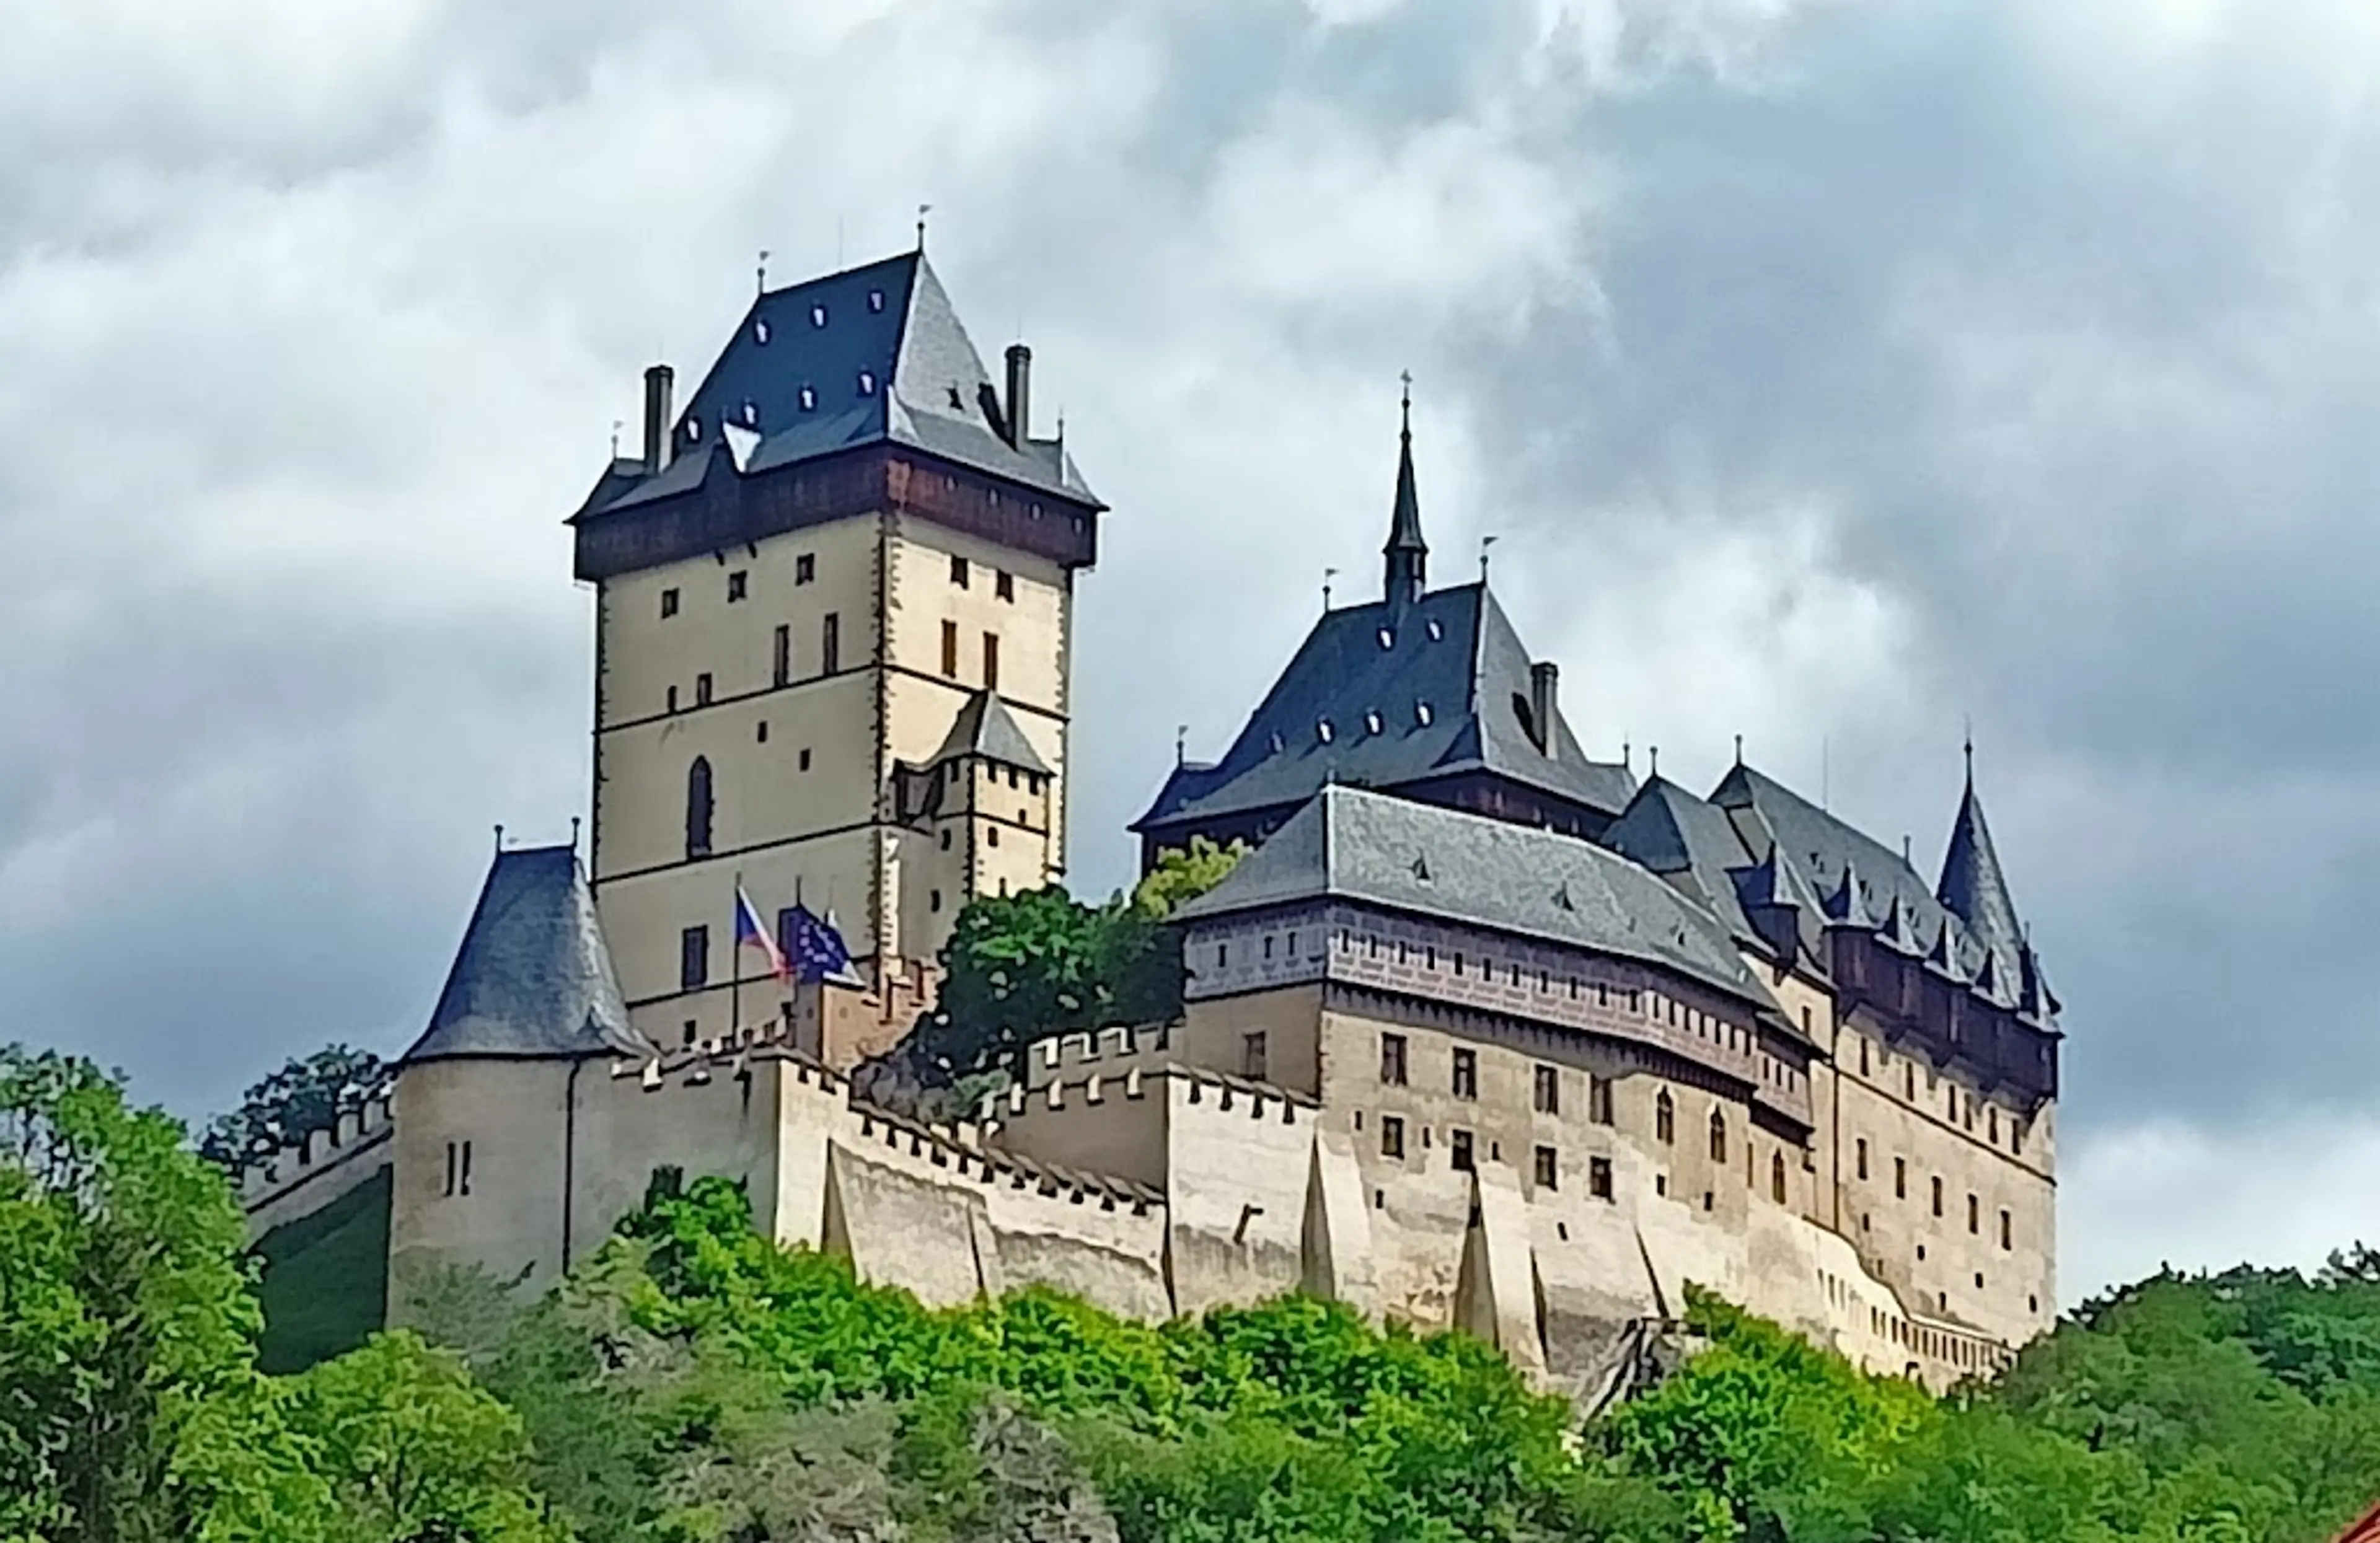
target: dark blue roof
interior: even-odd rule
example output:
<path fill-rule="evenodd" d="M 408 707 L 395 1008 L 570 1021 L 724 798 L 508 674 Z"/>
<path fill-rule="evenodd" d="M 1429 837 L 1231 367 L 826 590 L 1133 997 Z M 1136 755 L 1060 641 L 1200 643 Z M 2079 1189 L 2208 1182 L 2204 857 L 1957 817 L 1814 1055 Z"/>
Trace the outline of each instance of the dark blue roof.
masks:
<path fill-rule="evenodd" d="M 717 455 L 732 473 L 752 474 L 869 444 L 899 443 L 1090 505 L 1098 503 L 1056 440 L 1006 441 L 990 377 L 923 253 L 914 252 L 759 295 L 672 427 L 672 463 L 656 476 L 643 476 L 640 463 L 614 462 L 581 513 L 633 506 L 699 487 Z"/>
<path fill-rule="evenodd" d="M 508 849 L 498 852 L 427 1029 L 403 1057 L 405 1063 L 468 1056 L 530 1058 L 604 1054 L 650 1055 L 653 1049 L 631 1027 L 587 882 L 572 846 Z"/>
<path fill-rule="evenodd" d="M 2022 929 L 1970 771 L 1937 890 L 1937 898 L 1963 921 L 1977 939 L 1988 945 L 2004 962 L 2012 960 L 2023 943 Z"/>
<path fill-rule="evenodd" d="M 1531 659 L 1508 620 L 1483 583 L 1436 590 L 1406 604 L 1385 601 L 1331 610 L 1322 616 L 1220 762 L 1177 766 L 1135 830 L 1302 802 L 1330 783 L 1390 790 L 1462 772 L 1483 770 L 1609 815 L 1625 807 L 1634 784 L 1624 768 L 1588 760 L 1557 709 L 1549 755 L 1534 743 L 1515 704 L 1529 701 Z"/>

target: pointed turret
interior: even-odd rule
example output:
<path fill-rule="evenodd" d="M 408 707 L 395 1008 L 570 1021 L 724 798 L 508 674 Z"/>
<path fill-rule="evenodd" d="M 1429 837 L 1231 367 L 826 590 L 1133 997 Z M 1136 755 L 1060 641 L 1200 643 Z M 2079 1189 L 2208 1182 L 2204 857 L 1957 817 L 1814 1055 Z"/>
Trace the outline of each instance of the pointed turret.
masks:
<path fill-rule="evenodd" d="M 1926 954 L 1926 963 L 1937 973 L 1950 979 L 1961 981 L 1965 979 L 1960 966 L 1960 952 L 1957 940 L 1953 937 L 1951 919 L 1946 916 L 1942 920 L 1936 939 Z"/>
<path fill-rule="evenodd" d="M 1876 924 L 1868 907 L 1853 863 L 1845 861 L 1840 884 L 1826 905 L 1828 926 L 1875 931 Z"/>
<path fill-rule="evenodd" d="M 2015 957 L 2023 945 L 2022 929 L 1974 785 L 1973 771 L 1973 746 L 1967 747 L 1967 772 L 1964 789 L 1937 891 L 1938 900 L 1962 921 L 1985 949 Z"/>
<path fill-rule="evenodd" d="M 1923 947 L 1917 941 L 1908 911 L 1900 894 L 1895 893 L 1879 930 L 1881 941 L 1893 951 L 1913 958 L 1922 954 Z"/>
<path fill-rule="evenodd" d="M 1385 597 L 1393 607 L 1419 600 L 1425 589 L 1427 549 L 1421 529 L 1412 449 L 1410 376 L 1406 376 L 1402 405 L 1401 453 L 1390 533 L 1383 550 L 1385 560 Z"/>

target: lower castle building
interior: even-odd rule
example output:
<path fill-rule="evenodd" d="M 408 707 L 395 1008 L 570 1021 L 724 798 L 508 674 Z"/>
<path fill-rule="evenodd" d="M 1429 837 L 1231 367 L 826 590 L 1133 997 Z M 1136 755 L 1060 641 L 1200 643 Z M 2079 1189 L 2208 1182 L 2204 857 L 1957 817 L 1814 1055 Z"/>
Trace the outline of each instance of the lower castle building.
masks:
<path fill-rule="evenodd" d="M 1137 827 L 1148 860 L 1196 836 L 1254 844 L 1227 880 L 1176 915 L 1186 974 L 1181 1018 L 1039 1040 L 1014 1085 L 966 1123 L 927 1126 L 856 1097 L 849 1075 L 931 999 L 934 952 L 964 903 L 1062 875 L 1073 573 L 1090 563 L 1099 508 L 1059 444 L 1028 438 L 1027 357 L 1012 348 L 1006 394 L 993 388 L 920 254 L 762 296 L 680 420 L 650 377 L 646 456 L 613 464 L 577 516 L 581 576 L 598 586 L 598 775 L 593 847 L 500 848 L 432 1017 L 382 1100 L 242 1178 L 259 1236 L 385 1179 L 392 1313 L 432 1269 L 477 1265 L 536 1289 L 596 1248 L 661 1170 L 738 1178 L 771 1236 L 847 1255 L 862 1275 L 945 1304 L 1041 1282 L 1148 1318 L 1304 1290 L 1420 1327 L 1465 1327 L 1554 1388 L 1600 1397 L 1630 1348 L 1700 1284 L 1881 1369 L 1941 1385 L 1993 1369 L 2054 1318 L 2058 1005 L 2020 922 L 1970 775 L 1938 880 L 1745 764 L 1704 796 L 1585 756 L 1562 712 L 1555 666 L 1531 658 L 1485 582 L 1430 590 L 1408 427 L 1378 601 L 1330 610 L 1219 761 L 1177 764 Z M 775 943 L 813 967 L 747 977 L 738 914 L 759 890 L 778 900 Z"/>

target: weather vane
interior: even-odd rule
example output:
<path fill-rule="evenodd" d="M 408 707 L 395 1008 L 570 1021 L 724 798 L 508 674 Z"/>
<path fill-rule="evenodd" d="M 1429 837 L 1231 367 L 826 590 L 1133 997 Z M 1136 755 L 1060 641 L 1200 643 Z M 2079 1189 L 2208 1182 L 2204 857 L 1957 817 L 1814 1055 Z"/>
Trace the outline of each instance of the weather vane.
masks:
<path fill-rule="evenodd" d="M 1330 609 L 1332 597 L 1332 582 L 1339 570 L 1332 566 L 1326 566 L 1323 571 L 1322 581 L 1322 591 L 1323 608 L 1327 613 Z"/>
<path fill-rule="evenodd" d="M 756 287 L 758 293 L 766 294 L 766 275 L 767 264 L 771 254 L 768 249 L 759 249 L 758 254 L 756 268 Z"/>
<path fill-rule="evenodd" d="M 1480 572 L 1483 584 L 1487 581 L 1489 570 L 1490 550 L 1499 539 L 1495 534 L 1489 534 L 1481 537 L 1479 558 Z"/>
<path fill-rule="evenodd" d="M 917 206 L 917 249 L 922 253 L 925 248 L 927 225 L 927 218 L 932 208 L 931 203 L 922 202 Z"/>

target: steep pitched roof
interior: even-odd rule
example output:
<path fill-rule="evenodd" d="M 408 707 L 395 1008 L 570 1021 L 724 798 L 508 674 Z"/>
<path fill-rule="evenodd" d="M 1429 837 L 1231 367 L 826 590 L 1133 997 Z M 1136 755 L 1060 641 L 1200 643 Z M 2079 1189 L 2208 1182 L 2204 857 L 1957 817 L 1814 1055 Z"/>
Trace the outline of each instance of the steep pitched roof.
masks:
<path fill-rule="evenodd" d="M 580 514 L 631 506 L 699 487 L 715 447 L 728 448 L 735 473 L 755 474 L 870 443 L 899 443 L 1089 505 L 1098 502 L 1055 439 L 1008 443 L 1000 396 L 932 269 L 917 251 L 759 295 L 672 426 L 673 460 L 660 474 L 645 478 L 640 463 L 614 461 Z"/>
<path fill-rule="evenodd" d="M 1746 862 L 1750 855 L 1722 811 L 1658 774 L 1648 777 L 1622 814 L 1600 837 L 1602 844 L 1663 877 L 1711 908 L 1742 942 L 1758 942 L 1730 872 Z"/>
<path fill-rule="evenodd" d="M 2023 942 L 2022 931 L 1975 788 L 1971 764 L 1937 889 L 1937 900 L 1964 922 L 1971 932 L 1997 954 L 2012 957 Z"/>
<path fill-rule="evenodd" d="M 1840 915 L 1844 873 L 1853 869 L 1864 910 L 1874 918 L 1885 942 L 1915 958 L 1939 944 L 1946 917 L 1950 923 L 1945 966 L 1963 981 L 1976 978 L 1986 948 L 1996 954 L 1994 977 L 2002 981 L 2019 979 L 2022 939 L 1988 940 L 1935 895 L 1933 888 L 1901 856 L 1747 765 L 1732 768 L 1711 795 L 1710 802 L 1726 810 L 1747 840 L 1770 839 L 1814 893 L 1836 897 L 1828 908 L 1830 915 Z"/>
<path fill-rule="evenodd" d="M 1719 917 L 1637 865 L 1594 844 L 1551 832 L 1353 788 L 1324 788 L 1216 887 L 1176 913 L 1184 922 L 1313 898 L 1348 899 L 1661 965 L 1760 1008 L 1776 1010 L 1775 997 L 1744 963 Z"/>
<path fill-rule="evenodd" d="M 1485 770 L 1606 813 L 1616 813 L 1627 804 L 1634 784 L 1623 767 L 1589 761 L 1557 708 L 1550 755 L 1539 750 L 1520 716 L 1531 687 L 1529 653 L 1484 583 L 1436 590 L 1399 608 L 1385 601 L 1326 611 L 1219 763 L 1178 765 L 1134 829 L 1304 801 L 1330 783 L 1391 789 L 1465 771 Z"/>
<path fill-rule="evenodd" d="M 1002 698 L 987 687 L 973 694 L 960 711 L 948 735 L 933 759 L 937 762 L 966 755 L 981 756 L 995 762 L 1043 776 L 1050 772 L 1024 734 Z"/>
<path fill-rule="evenodd" d="M 455 1057 L 545 1058 L 613 1053 L 650 1054 L 653 1048 L 632 1028 L 597 917 L 594 903 L 573 847 L 504 849 L 497 854 L 428 1027 L 401 1060 L 408 1063 Z"/>

